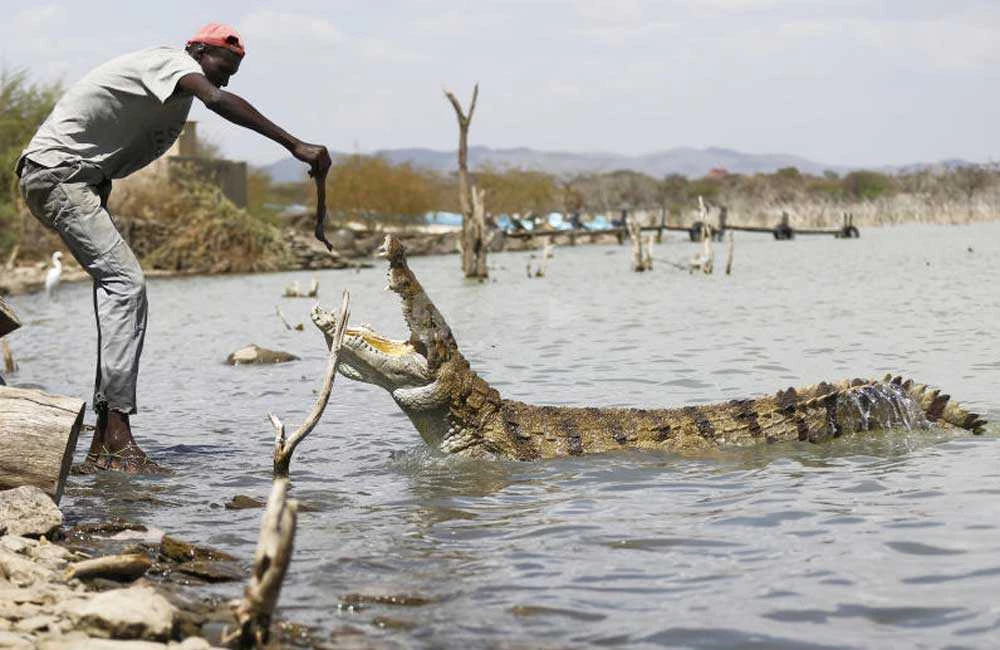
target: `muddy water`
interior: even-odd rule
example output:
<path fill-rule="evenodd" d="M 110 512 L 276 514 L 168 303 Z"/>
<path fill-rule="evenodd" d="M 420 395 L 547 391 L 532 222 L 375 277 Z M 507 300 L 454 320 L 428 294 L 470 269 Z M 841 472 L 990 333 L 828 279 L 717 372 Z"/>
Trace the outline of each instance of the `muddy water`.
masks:
<path fill-rule="evenodd" d="M 296 554 L 281 602 L 288 616 L 332 630 L 352 625 L 389 647 L 655 647 L 734 648 L 996 647 L 1000 634 L 1000 431 L 994 423 L 983 437 L 957 436 L 931 429 L 839 440 L 823 445 L 775 445 L 698 459 L 631 453 L 527 464 L 469 462 L 430 454 L 386 393 L 339 378 L 322 424 L 300 448 L 292 469 L 295 496 L 310 507 L 301 515 Z M 472 365 L 509 397 L 550 404 L 668 406 L 744 397 L 821 379 L 901 373 L 942 387 L 963 402 L 1000 420 L 1000 289 L 1000 223 L 955 227 L 914 226 L 865 231 L 860 241 L 806 238 L 780 243 L 761 235 L 737 235 L 734 276 L 690 276 L 661 263 L 642 276 L 629 272 L 628 247 L 559 248 L 545 279 L 526 279 L 527 254 L 493 255 L 492 283 L 471 285 L 458 277 L 456 257 L 414 259 L 411 264 L 447 318 Z M 324 345 L 316 329 L 287 332 L 273 313 L 278 303 L 292 320 L 306 320 L 310 301 L 281 299 L 283 287 L 310 274 L 151 280 L 151 313 L 135 428 L 152 454 L 178 471 L 171 479 L 151 481 L 108 476 L 72 478 L 63 506 L 72 522 L 119 514 L 249 558 L 254 550 L 260 511 L 226 511 L 221 505 L 237 493 L 263 497 L 268 493 L 271 437 L 266 411 L 298 424 L 308 409 L 324 368 Z M 95 344 L 88 286 L 70 285 L 51 303 L 38 295 L 15 300 L 27 326 L 10 340 L 23 369 L 11 380 L 83 397 L 89 394 Z M 395 297 L 383 292 L 384 272 L 378 269 L 319 274 L 323 303 L 335 307 L 341 287 L 352 290 L 354 319 L 396 336 L 405 332 Z M 296 353 L 302 361 L 269 369 L 223 366 L 226 354 L 251 341 Z M 376 604 L 349 609 L 337 605 L 349 593 L 419 595 L 431 602 L 411 607 Z M 686 261 L 696 248 L 676 238 L 656 247 L 658 260 Z"/>

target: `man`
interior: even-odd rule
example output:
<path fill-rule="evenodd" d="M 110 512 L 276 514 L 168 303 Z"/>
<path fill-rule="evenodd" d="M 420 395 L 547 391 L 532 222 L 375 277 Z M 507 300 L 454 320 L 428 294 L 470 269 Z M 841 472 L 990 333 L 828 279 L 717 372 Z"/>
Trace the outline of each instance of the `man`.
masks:
<path fill-rule="evenodd" d="M 113 224 L 106 207 L 112 179 L 125 177 L 161 156 L 179 136 L 194 97 L 227 120 L 253 130 L 284 146 L 296 158 L 310 165 L 312 176 L 324 179 L 332 162 L 325 147 L 300 141 L 270 121 L 239 96 L 222 90 L 239 68 L 245 54 L 244 40 L 234 28 L 214 23 L 201 28 L 184 50 L 162 47 L 146 49 L 119 57 L 94 69 L 65 93 L 23 152 L 17 163 L 20 190 L 36 219 L 57 232 L 76 259 L 94 279 L 94 301 L 98 332 L 98 360 L 93 404 L 98 417 L 94 437 L 87 459 L 95 467 L 153 474 L 161 469 L 138 447 L 131 430 L 129 416 L 136 412 L 136 384 L 147 319 L 145 280 L 138 261 Z"/>

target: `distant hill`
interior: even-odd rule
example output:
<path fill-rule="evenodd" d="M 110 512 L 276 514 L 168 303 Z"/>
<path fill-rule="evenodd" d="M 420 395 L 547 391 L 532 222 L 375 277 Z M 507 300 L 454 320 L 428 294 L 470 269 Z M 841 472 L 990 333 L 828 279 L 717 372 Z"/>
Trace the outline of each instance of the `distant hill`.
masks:
<path fill-rule="evenodd" d="M 579 153 L 535 150 L 527 148 L 496 149 L 483 146 L 474 146 L 469 148 L 469 164 L 472 169 L 485 166 L 542 171 L 558 175 L 629 170 L 640 172 L 659 178 L 671 174 L 679 174 L 692 178 L 700 178 L 714 168 L 721 167 L 732 173 L 746 174 L 771 173 L 781 168 L 793 166 L 805 173 L 819 175 L 828 170 L 843 173 L 858 168 L 825 164 L 789 154 L 751 154 L 723 148 L 698 149 L 687 147 L 680 147 L 658 152 L 633 156 L 600 152 Z M 455 151 L 420 148 L 378 150 L 373 154 L 382 156 L 395 163 L 409 162 L 415 166 L 446 173 L 455 170 L 457 164 Z M 305 166 L 291 157 L 261 168 L 272 176 L 275 182 L 291 182 L 307 178 Z M 963 162 L 950 160 L 942 163 L 918 164 L 892 168 L 880 167 L 882 171 L 908 170 L 938 167 L 943 164 L 950 168 Z"/>

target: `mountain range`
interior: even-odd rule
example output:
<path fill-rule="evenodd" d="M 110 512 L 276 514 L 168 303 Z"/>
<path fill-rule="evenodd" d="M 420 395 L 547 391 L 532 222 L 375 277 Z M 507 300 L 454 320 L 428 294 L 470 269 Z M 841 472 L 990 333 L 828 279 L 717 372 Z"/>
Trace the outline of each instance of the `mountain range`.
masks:
<path fill-rule="evenodd" d="M 717 147 L 700 149 L 688 147 L 680 147 L 647 154 L 629 155 L 601 152 L 581 153 L 537 150 L 525 147 L 508 149 L 473 146 L 468 151 L 470 168 L 489 166 L 499 169 L 515 168 L 545 172 L 561 176 L 621 170 L 631 170 L 660 178 L 670 174 L 679 174 L 692 178 L 700 178 L 715 168 L 723 168 L 732 173 L 744 174 L 771 173 L 785 167 L 797 167 L 801 172 L 818 175 L 830 170 L 840 174 L 860 168 L 825 164 L 790 154 L 755 154 Z M 456 151 L 418 148 L 376 150 L 373 155 L 381 156 L 396 164 L 408 162 L 414 166 L 447 173 L 457 168 Z M 294 182 L 306 179 L 305 165 L 290 157 L 260 168 L 269 174 L 275 182 Z M 969 163 L 959 160 L 950 160 L 931 165 L 922 164 L 877 168 L 883 171 L 910 170 L 937 166 L 952 167 Z M 349 154 L 336 152 L 335 157 Z"/>

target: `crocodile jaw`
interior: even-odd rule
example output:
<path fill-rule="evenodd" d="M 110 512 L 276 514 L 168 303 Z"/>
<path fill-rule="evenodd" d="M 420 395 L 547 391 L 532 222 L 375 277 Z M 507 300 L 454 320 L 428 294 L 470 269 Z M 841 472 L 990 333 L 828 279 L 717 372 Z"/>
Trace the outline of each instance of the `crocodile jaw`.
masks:
<path fill-rule="evenodd" d="M 345 332 L 343 344 L 341 350 L 340 373 L 351 379 L 380 386 L 392 393 L 398 390 L 426 387 L 433 382 L 433 376 L 428 367 L 426 358 L 414 349 L 409 342 L 390 339 L 379 335 L 368 327 L 348 328 Z"/>

